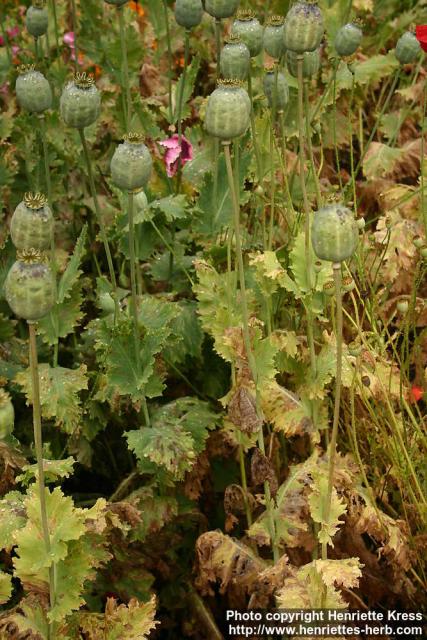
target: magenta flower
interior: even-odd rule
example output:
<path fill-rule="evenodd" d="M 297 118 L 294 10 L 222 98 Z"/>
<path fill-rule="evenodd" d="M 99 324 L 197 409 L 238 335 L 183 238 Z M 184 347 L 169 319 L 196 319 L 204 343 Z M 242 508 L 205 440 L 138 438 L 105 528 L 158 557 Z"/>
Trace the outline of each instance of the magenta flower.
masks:
<path fill-rule="evenodd" d="M 70 47 L 71 53 L 71 60 L 76 60 L 75 41 L 75 35 L 73 31 L 69 32 L 66 32 L 64 35 L 63 40 L 66 45 Z"/>
<path fill-rule="evenodd" d="M 182 168 L 189 161 L 193 159 L 193 146 L 185 136 L 181 136 L 181 144 L 180 146 L 178 133 L 169 138 L 159 142 L 159 144 L 167 149 L 164 160 L 168 177 L 173 177 L 177 172 L 179 165 L 179 161 L 180 159 Z"/>
<path fill-rule="evenodd" d="M 6 31 L 9 40 L 10 40 L 16 37 L 20 32 L 20 30 L 18 26 L 16 26 L 12 28 L 8 28 Z M 4 46 L 5 44 L 4 38 L 0 35 L 0 46 Z"/>

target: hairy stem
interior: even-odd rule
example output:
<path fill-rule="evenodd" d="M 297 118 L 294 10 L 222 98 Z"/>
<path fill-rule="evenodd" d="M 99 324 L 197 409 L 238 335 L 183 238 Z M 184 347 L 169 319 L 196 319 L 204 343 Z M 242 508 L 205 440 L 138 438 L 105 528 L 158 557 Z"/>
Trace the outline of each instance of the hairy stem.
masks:
<path fill-rule="evenodd" d="M 119 311 L 119 305 L 117 288 L 117 284 L 112 257 L 109 245 L 104 222 L 97 195 L 96 190 L 91 161 L 84 129 L 79 129 L 79 133 L 84 154 L 89 181 L 91 196 L 93 200 L 98 224 L 100 228 L 101 238 L 103 243 L 108 265 L 111 283 L 113 290 L 113 294 L 115 305 L 115 322 L 117 322 Z"/>
<path fill-rule="evenodd" d="M 78 47 L 78 33 L 77 35 L 78 30 L 77 17 L 76 0 L 71 0 L 71 12 L 72 22 L 74 37 L 74 66 L 75 72 L 77 72 L 78 66 L 78 58 L 79 54 Z"/>
<path fill-rule="evenodd" d="M 254 110 L 253 99 L 252 76 L 252 67 L 250 63 L 247 83 L 248 81 L 248 93 L 250 100 L 251 106 L 250 117 L 252 138 L 255 155 L 256 159 L 257 171 L 258 182 L 260 183 L 262 176 L 262 168 L 261 157 L 258 142 L 255 119 Z"/>
<path fill-rule="evenodd" d="M 51 0 L 52 4 L 52 9 L 54 20 L 55 39 L 57 52 L 59 51 L 59 37 L 58 24 L 57 13 L 56 0 Z"/>
<path fill-rule="evenodd" d="M 311 128 L 309 116 L 310 111 L 309 98 L 309 86 L 306 79 L 304 82 L 304 106 L 306 117 L 305 124 L 306 122 L 306 134 L 307 144 L 309 156 L 309 160 L 313 177 L 315 188 L 316 194 L 317 206 L 320 207 L 322 203 L 322 198 L 320 190 L 319 180 L 314 160 L 314 156 L 311 135 Z"/>

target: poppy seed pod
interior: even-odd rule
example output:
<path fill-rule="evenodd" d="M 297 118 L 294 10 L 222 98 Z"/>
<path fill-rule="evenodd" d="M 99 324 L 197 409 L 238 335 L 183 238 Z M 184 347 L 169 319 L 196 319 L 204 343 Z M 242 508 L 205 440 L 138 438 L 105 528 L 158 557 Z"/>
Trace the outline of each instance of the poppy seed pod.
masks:
<path fill-rule="evenodd" d="M 77 73 L 72 81 L 68 82 L 64 88 L 60 100 L 60 110 L 62 118 L 67 125 L 75 128 L 82 129 L 94 123 L 97 119 L 100 113 L 101 103 L 101 97 L 99 92 L 95 85 L 93 77 L 89 76 L 85 73 Z"/>
<path fill-rule="evenodd" d="M 263 45 L 267 54 L 276 59 L 280 59 L 285 52 L 284 37 L 284 28 L 285 20 L 283 16 L 273 15 L 268 19 L 264 30 L 263 39 Z"/>
<path fill-rule="evenodd" d="M 15 416 L 14 409 L 10 396 L 7 392 L 0 388 L 0 441 L 8 436 L 13 432 L 14 424 L 14 420 Z"/>
<path fill-rule="evenodd" d="M 255 57 L 261 52 L 263 44 L 263 28 L 253 12 L 249 10 L 239 10 L 233 23 L 231 33 L 239 37 L 245 43 L 249 50 L 251 57 Z"/>
<path fill-rule="evenodd" d="M 203 15 L 203 6 L 201 0 L 176 0 L 175 9 L 175 18 L 177 23 L 181 26 L 187 29 L 200 25 Z"/>
<path fill-rule="evenodd" d="M 53 274 L 48 264 L 44 262 L 41 252 L 33 250 L 19 252 L 16 261 L 9 271 L 4 285 L 6 299 L 13 312 L 19 317 L 32 322 L 39 320 L 47 314 L 54 305 L 55 297 L 55 283 Z"/>
<path fill-rule="evenodd" d="M 286 49 L 300 54 L 309 51 L 313 51 L 318 48 L 322 39 L 324 32 L 324 24 L 322 14 L 317 4 L 317 0 L 298 0 L 291 8 L 286 17 L 284 29 L 284 44 Z"/>
<path fill-rule="evenodd" d="M 332 204 L 324 207 L 314 214 L 314 218 L 311 231 L 313 248 L 316 255 L 319 259 L 337 263 L 344 261 L 352 256 L 357 246 L 358 240 L 358 227 L 352 211 L 344 206 L 337 204 Z"/>
<path fill-rule="evenodd" d="M 208 14 L 217 19 L 222 19 L 230 17 L 235 13 L 239 5 L 240 0 L 205 0 L 204 7 L 205 5 L 205 10 Z"/>
<path fill-rule="evenodd" d="M 34 65 L 21 65 L 18 69 L 19 75 L 15 85 L 17 99 L 20 106 L 27 111 L 41 114 L 52 106 L 52 91 L 49 83 L 43 74 L 35 70 Z"/>
<path fill-rule="evenodd" d="M 16 208 L 12 217 L 10 230 L 13 243 L 18 250 L 28 250 L 32 249 L 43 250 L 50 247 L 53 229 L 53 216 L 45 196 L 39 193 L 26 193 L 23 200 Z"/>
<path fill-rule="evenodd" d="M 205 129 L 211 135 L 226 141 L 238 137 L 244 133 L 248 127 L 250 122 L 251 104 L 248 94 L 239 81 L 235 80 L 219 80 L 217 87 L 208 99 L 205 117 Z"/>
<path fill-rule="evenodd" d="M 335 38 L 334 46 L 337 53 L 341 57 L 353 55 L 362 41 L 363 33 L 358 23 L 355 22 L 349 23 L 341 27 L 338 31 Z"/>
<path fill-rule="evenodd" d="M 115 185 L 121 189 L 131 191 L 144 188 L 148 182 L 152 169 L 152 161 L 150 153 L 143 141 L 143 136 L 136 133 L 129 133 L 124 138 L 124 142 L 117 146 L 110 164 L 112 179 Z"/>
<path fill-rule="evenodd" d="M 277 84 L 276 95 L 275 93 L 276 77 L 275 68 L 266 70 L 263 83 L 264 88 L 264 92 L 267 98 L 270 108 L 273 108 L 275 99 L 275 107 L 278 112 L 284 110 L 289 100 L 289 89 L 287 81 L 284 75 L 280 72 L 277 73 Z"/>
<path fill-rule="evenodd" d="M 43 35 L 47 32 L 48 24 L 48 11 L 43 0 L 33 0 L 33 5 L 29 7 L 26 13 L 26 28 L 31 35 L 35 37 L 39 37 Z"/>
<path fill-rule="evenodd" d="M 303 54 L 303 59 L 302 72 L 303 78 L 309 78 L 316 74 L 320 67 L 320 48 L 314 51 L 306 52 Z M 298 77 L 298 56 L 301 55 L 289 50 L 287 53 L 287 67 L 292 76 Z"/>
<path fill-rule="evenodd" d="M 421 51 L 421 46 L 415 35 L 412 31 L 406 31 L 399 39 L 396 45 L 395 53 L 396 57 L 400 64 L 408 64 L 414 62 L 417 57 Z"/>
<path fill-rule="evenodd" d="M 250 53 L 248 47 L 241 40 L 238 36 L 231 35 L 228 39 L 220 54 L 220 66 L 221 74 L 224 78 L 244 80 L 248 77 L 250 62 Z"/>
<path fill-rule="evenodd" d="M 129 1 L 127 0 L 105 0 L 108 4 L 120 7 L 127 3 Z"/>

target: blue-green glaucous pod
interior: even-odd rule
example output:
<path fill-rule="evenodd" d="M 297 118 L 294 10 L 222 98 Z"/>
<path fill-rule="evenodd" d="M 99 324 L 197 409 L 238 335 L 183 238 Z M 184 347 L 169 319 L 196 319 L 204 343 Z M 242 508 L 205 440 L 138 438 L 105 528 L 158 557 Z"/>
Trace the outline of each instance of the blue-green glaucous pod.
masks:
<path fill-rule="evenodd" d="M 4 389 L 0 389 L 0 441 L 8 436 L 13 432 L 14 424 L 14 417 L 15 419 L 14 408 L 10 396 Z"/>
<path fill-rule="evenodd" d="M 284 31 L 284 44 L 286 49 L 301 54 L 308 51 L 313 51 L 318 48 L 322 39 L 324 32 L 324 24 L 322 14 L 319 8 L 316 0 L 298 0 L 291 8 L 286 17 Z"/>
<path fill-rule="evenodd" d="M 284 31 L 285 17 L 278 15 L 273 15 L 267 20 L 263 36 L 263 45 L 267 54 L 274 58 L 279 59 L 281 58 L 285 51 L 284 38 Z"/>
<path fill-rule="evenodd" d="M 314 51 L 306 52 L 303 55 L 303 61 L 302 70 L 303 78 L 309 78 L 314 76 L 319 71 L 320 65 L 320 47 Z M 287 67 L 292 76 L 298 77 L 298 56 L 301 55 L 291 51 L 287 51 Z"/>
<path fill-rule="evenodd" d="M 263 44 L 263 27 L 257 19 L 255 14 L 250 10 L 239 10 L 233 23 L 231 33 L 239 37 L 245 43 L 249 50 L 251 57 L 255 57 L 261 52 Z"/>
<path fill-rule="evenodd" d="M 135 133 L 128 133 L 124 138 L 124 142 L 118 145 L 111 160 L 110 164 L 112 179 L 115 185 L 121 189 L 128 191 L 132 191 L 141 189 L 145 187 L 150 177 L 152 169 L 152 161 L 150 153 L 147 147 L 144 143 L 144 138 L 141 134 Z"/>
<path fill-rule="evenodd" d="M 48 11 L 43 0 L 33 0 L 33 4 L 28 9 L 26 13 L 26 28 L 31 35 L 35 37 L 39 37 L 45 34 L 48 28 Z"/>
<path fill-rule="evenodd" d="M 346 24 L 339 29 L 336 35 L 334 45 L 337 54 L 342 57 L 354 55 L 362 40 L 363 34 L 360 21 L 356 20 L 354 22 Z"/>
<path fill-rule="evenodd" d="M 10 230 L 13 243 L 18 250 L 25 250 L 34 249 L 43 250 L 48 249 L 51 244 L 51 240 L 53 231 L 53 216 L 50 207 L 48 206 L 46 197 L 40 193 L 26 193 L 22 202 L 16 208 L 12 217 L 11 222 Z"/>
<path fill-rule="evenodd" d="M 408 64 L 414 62 L 421 51 L 421 47 L 415 35 L 412 31 L 406 31 L 399 39 L 396 45 L 395 53 L 396 57 L 400 64 Z"/>
<path fill-rule="evenodd" d="M 334 263 L 338 263 L 348 259 L 352 256 L 357 246 L 358 240 L 358 226 L 352 211 L 341 204 L 332 204 L 324 207 L 315 213 L 311 231 L 313 249 L 317 257 L 322 260 L 326 260 Z"/>
<path fill-rule="evenodd" d="M 16 261 L 9 271 L 5 283 L 5 297 L 14 314 L 30 322 L 35 322 L 45 316 L 51 309 L 55 301 L 55 283 L 54 276 L 49 266 L 44 259 L 40 251 L 33 249 L 27 251 L 18 252 Z"/>
<path fill-rule="evenodd" d="M 19 74 L 15 85 L 17 100 L 20 106 L 27 111 L 41 114 L 52 106 L 52 91 L 49 83 L 42 73 L 36 70 L 33 65 L 22 65 L 17 68 Z"/>
<path fill-rule="evenodd" d="M 275 94 L 276 76 L 275 67 L 268 67 L 265 71 L 263 84 L 264 88 L 264 92 L 267 98 L 270 108 L 274 108 L 274 99 L 275 101 L 275 107 L 277 111 L 283 111 L 288 103 L 289 99 L 289 89 L 287 81 L 283 73 L 279 72 L 277 74 L 277 83 L 276 96 Z"/>
<path fill-rule="evenodd" d="M 250 123 L 251 103 L 247 93 L 240 81 L 231 79 L 218 80 L 217 87 L 209 97 L 207 104 L 205 118 L 205 129 L 212 136 L 228 141 L 240 136 L 245 132 Z"/>
<path fill-rule="evenodd" d="M 248 47 L 241 41 L 240 37 L 234 35 L 230 35 L 221 51 L 220 58 L 220 69 L 222 77 L 231 79 L 246 80 L 248 76 L 250 64 L 250 53 Z"/>
<path fill-rule="evenodd" d="M 204 7 L 205 5 L 205 10 L 208 14 L 217 19 L 222 19 L 230 17 L 235 13 L 239 5 L 240 0 L 205 0 Z"/>
<path fill-rule="evenodd" d="M 89 126 L 95 122 L 99 116 L 101 107 L 101 97 L 99 92 L 95 85 L 93 77 L 84 73 L 77 73 L 72 80 L 65 85 L 60 100 L 60 110 L 62 118 L 67 125 L 79 129 L 83 129 Z"/>
<path fill-rule="evenodd" d="M 177 23 L 181 26 L 187 29 L 190 29 L 199 25 L 203 16 L 203 6 L 201 0 L 176 0 L 175 7 L 175 18 Z"/>

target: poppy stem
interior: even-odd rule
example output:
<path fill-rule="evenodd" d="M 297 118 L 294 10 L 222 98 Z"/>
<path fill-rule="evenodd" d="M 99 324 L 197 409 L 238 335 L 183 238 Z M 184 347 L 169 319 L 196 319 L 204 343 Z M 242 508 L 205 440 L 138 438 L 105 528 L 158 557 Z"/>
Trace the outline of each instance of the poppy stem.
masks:
<path fill-rule="evenodd" d="M 172 71 L 173 61 L 170 30 L 169 21 L 167 1 L 163 0 L 164 17 L 165 21 L 166 31 L 167 44 L 168 58 L 168 65 L 169 67 L 167 75 L 168 79 L 168 97 L 169 113 L 170 123 L 173 119 L 172 91 Z"/>

